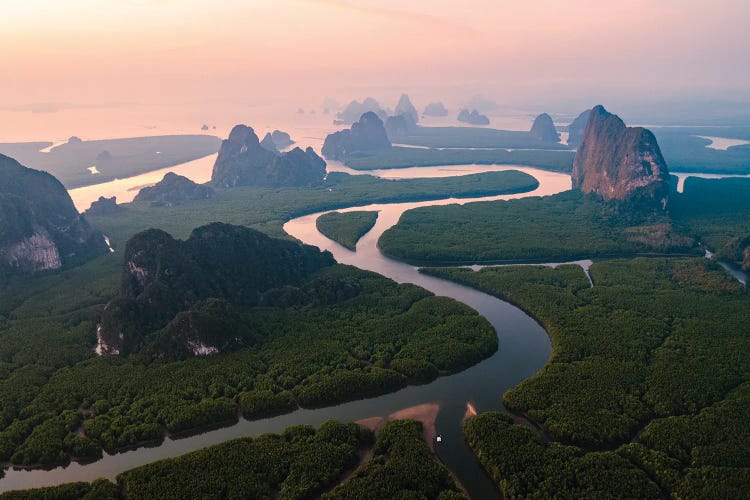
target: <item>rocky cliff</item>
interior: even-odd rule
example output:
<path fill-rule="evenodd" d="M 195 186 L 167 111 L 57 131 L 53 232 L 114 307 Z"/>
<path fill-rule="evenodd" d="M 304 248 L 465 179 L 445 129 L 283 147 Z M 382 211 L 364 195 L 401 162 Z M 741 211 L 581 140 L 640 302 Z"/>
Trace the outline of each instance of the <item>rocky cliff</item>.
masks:
<path fill-rule="evenodd" d="M 303 152 L 299 147 L 285 153 L 277 154 L 262 147 L 253 129 L 244 125 L 236 125 L 227 139 L 223 141 L 213 169 L 211 182 L 218 187 L 228 187 L 248 185 L 275 187 L 317 185 L 321 183 L 325 175 L 325 162 L 309 147 Z"/>
<path fill-rule="evenodd" d="M 161 181 L 153 186 L 142 188 L 136 196 L 134 201 L 150 201 L 152 206 L 171 206 L 180 204 L 187 201 L 209 199 L 214 197 L 215 193 L 214 189 L 209 186 L 197 184 L 186 177 L 171 172 L 167 172 Z"/>
<path fill-rule="evenodd" d="M 575 148 L 579 147 L 591 110 L 590 108 L 581 113 L 568 127 L 569 134 L 568 139 L 568 145 Z"/>
<path fill-rule="evenodd" d="M 419 120 L 418 112 L 411 102 L 407 94 L 402 94 L 396 106 L 394 116 L 404 115 L 409 117 L 414 124 L 417 124 Z"/>
<path fill-rule="evenodd" d="M 592 109 L 579 147 L 575 157 L 572 175 L 573 187 L 581 189 L 585 193 L 593 193 L 605 200 L 626 200 L 637 196 L 652 200 L 665 207 L 669 189 L 669 173 L 654 135 L 647 129 L 640 127 L 627 127 L 619 117 L 608 112 L 600 105 Z"/>
<path fill-rule="evenodd" d="M 325 140 L 322 152 L 326 158 L 342 161 L 349 155 L 360 152 L 369 152 L 392 147 L 383 122 L 373 111 L 362 114 L 358 122 L 352 124 L 351 129 L 347 129 L 328 135 Z"/>
<path fill-rule="evenodd" d="M 556 143 L 560 141 L 560 136 L 556 129 L 552 119 L 547 113 L 542 113 L 536 117 L 530 130 L 530 134 L 539 141 Z"/>
<path fill-rule="evenodd" d="M 240 312 L 263 302 L 263 295 L 266 291 L 298 283 L 317 270 L 335 264 L 332 256 L 313 247 L 286 240 L 274 239 L 249 228 L 219 223 L 213 223 L 194 230 L 186 241 L 176 240 L 161 230 L 151 229 L 133 236 L 127 243 L 124 255 L 124 267 L 120 289 L 104 309 L 98 329 L 97 353 L 126 355 L 138 352 L 151 357 L 207 355 L 239 347 L 247 341 Z"/>
<path fill-rule="evenodd" d="M 91 229 L 75 208 L 71 199 L 64 187 L 55 177 L 45 172 L 26 168 L 11 158 L 0 154 L 0 275 L 15 272 L 29 273 L 39 271 L 56 269 L 80 263 L 90 258 L 108 251 L 103 235 Z"/>

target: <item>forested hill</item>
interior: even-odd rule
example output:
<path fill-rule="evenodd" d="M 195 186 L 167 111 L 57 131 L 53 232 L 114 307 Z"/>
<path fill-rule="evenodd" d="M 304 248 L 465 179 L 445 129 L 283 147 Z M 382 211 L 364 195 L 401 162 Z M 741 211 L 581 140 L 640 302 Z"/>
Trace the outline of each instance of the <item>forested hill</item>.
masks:
<path fill-rule="evenodd" d="M 214 324 L 220 316 L 225 321 L 234 316 L 233 306 L 260 304 L 262 292 L 274 288 L 297 283 L 314 272 L 335 262 L 329 253 L 321 253 L 317 248 L 289 241 L 271 238 L 260 232 L 245 227 L 214 223 L 195 229 L 186 241 L 176 240 L 164 231 L 154 229 L 135 234 L 126 245 L 122 283 L 118 294 L 105 308 L 99 330 L 100 352 L 126 355 L 153 341 L 153 333 L 169 324 L 170 334 L 160 340 L 169 344 L 177 343 L 197 354 L 215 353 L 236 343 L 234 329 L 225 327 L 240 325 Z M 196 307 L 201 312 L 191 318 L 177 315 Z M 159 352 L 164 348 L 154 347 Z"/>

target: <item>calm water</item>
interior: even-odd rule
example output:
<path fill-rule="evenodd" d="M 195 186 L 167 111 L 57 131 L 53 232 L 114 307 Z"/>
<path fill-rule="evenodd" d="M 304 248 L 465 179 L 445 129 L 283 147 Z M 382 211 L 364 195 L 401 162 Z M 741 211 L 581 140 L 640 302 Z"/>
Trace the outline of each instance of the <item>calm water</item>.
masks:
<path fill-rule="evenodd" d="M 331 251 L 339 262 L 374 271 L 402 283 L 414 283 L 439 295 L 452 297 L 472 307 L 489 320 L 499 334 L 500 348 L 492 357 L 460 373 L 438 379 L 431 384 L 409 387 L 388 395 L 315 410 L 301 409 L 287 415 L 251 422 L 243 419 L 236 425 L 177 440 L 167 439 L 159 446 L 139 449 L 113 455 L 105 454 L 102 460 L 86 465 L 76 463 L 50 470 L 8 470 L 4 479 L 0 480 L 0 491 L 81 480 L 90 481 L 99 477 L 114 478 L 119 472 L 160 459 L 179 455 L 233 438 L 280 431 L 291 425 L 303 423 L 317 425 L 328 419 L 350 421 L 376 416 L 385 416 L 401 409 L 424 403 L 437 402 L 442 406 L 436 422 L 437 433 L 444 438 L 436 447 L 437 454 L 456 474 L 474 498 L 497 498 L 497 492 L 463 442 L 460 425 L 469 403 L 479 412 L 502 409 L 501 394 L 538 371 L 550 356 L 551 348 L 546 332 L 533 320 L 517 308 L 481 292 L 435 278 L 419 274 L 416 268 L 384 257 L 375 245 L 380 235 L 395 223 L 404 211 L 415 207 L 553 194 L 571 188 L 570 176 L 528 168 L 517 168 L 538 177 L 540 188 L 530 193 L 461 200 L 450 199 L 427 202 L 367 205 L 343 210 L 366 209 L 380 212 L 374 228 L 359 241 L 356 252 L 351 252 L 321 235 L 315 228 L 315 221 L 320 214 L 313 214 L 290 221 L 284 226 L 287 232 L 305 242 Z M 444 167 L 420 168 L 421 177 L 444 176 Z M 472 170 L 472 166 L 458 166 L 463 170 Z M 403 176 L 412 176 L 416 174 L 405 170 Z"/>

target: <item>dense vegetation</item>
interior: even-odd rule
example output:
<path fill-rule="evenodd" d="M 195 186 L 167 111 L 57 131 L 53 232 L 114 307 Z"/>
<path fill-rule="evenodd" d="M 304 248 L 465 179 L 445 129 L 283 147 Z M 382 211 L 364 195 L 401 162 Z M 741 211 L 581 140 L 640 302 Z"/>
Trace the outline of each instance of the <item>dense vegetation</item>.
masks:
<path fill-rule="evenodd" d="M 389 499 L 398 499 L 413 498 L 442 500 L 459 499 L 465 498 L 460 492 L 447 469 L 434 458 L 422 436 L 422 426 L 420 422 L 409 420 L 396 420 L 388 422 L 378 433 L 372 457 L 348 479 L 322 498 L 327 499 L 364 499 L 368 498 Z"/>
<path fill-rule="evenodd" d="M 299 286 L 278 288 L 272 302 L 286 306 L 251 308 L 242 319 L 240 332 L 247 331 L 252 340 L 247 347 L 223 354 L 176 361 L 144 362 L 137 357 L 93 356 L 92 347 L 96 341 L 96 323 L 111 282 L 109 276 L 81 272 L 57 275 L 55 280 L 40 280 L 22 294 L 3 298 L 4 307 L 16 306 L 3 311 L 6 325 L 0 339 L 0 397 L 0 459 L 24 464 L 64 462 L 68 457 L 97 457 L 101 449 L 112 450 L 163 438 L 164 432 L 177 433 L 236 421 L 239 408 L 248 419 L 291 411 L 299 406 L 316 407 L 393 391 L 411 382 L 429 382 L 441 373 L 460 369 L 487 357 L 497 349 L 497 338 L 491 326 L 471 309 L 450 299 L 435 297 L 414 285 L 399 285 L 375 274 L 339 265 L 324 269 Z"/>
<path fill-rule="evenodd" d="M 360 238 L 372 229 L 377 220 L 378 214 L 376 211 L 355 211 L 351 212 L 331 212 L 321 215 L 316 221 L 316 228 L 325 236 L 337 242 L 343 246 L 353 251 L 356 249 L 356 245 Z"/>
<path fill-rule="evenodd" d="M 359 170 L 368 170 L 388 168 L 398 168 L 420 166 L 478 164 L 506 164 L 530 166 L 552 171 L 571 172 L 574 155 L 574 151 L 538 150 L 521 150 L 491 149 L 487 150 L 477 149 L 455 149 L 447 150 L 404 147 L 393 147 L 371 153 L 348 157 L 346 163 L 349 167 Z"/>
<path fill-rule="evenodd" d="M 750 269 L 750 215 L 750 179 L 731 179 L 711 180 L 696 178 L 688 178 L 685 182 L 683 194 L 673 198 L 670 209 L 675 226 L 686 234 L 693 235 L 697 238 L 720 258 L 744 263 L 746 269 Z"/>
<path fill-rule="evenodd" d="M 486 414 L 469 421 L 464 428 L 469 442 L 491 475 L 510 497 L 583 496 L 617 496 L 628 490 L 636 497 L 655 497 L 674 494 L 681 497 L 740 496 L 750 481 L 750 422 L 745 418 L 750 390 L 750 299 L 746 290 L 715 264 L 704 259 L 641 259 L 595 263 L 590 270 L 595 285 L 592 289 L 579 267 L 504 267 L 479 270 L 430 268 L 424 272 L 477 288 L 519 305 L 539 320 L 553 339 L 553 354 L 546 367 L 502 396 L 506 407 L 538 424 L 542 431 L 512 423 L 505 415 Z"/>
<path fill-rule="evenodd" d="M 672 127 L 670 128 L 656 128 L 652 129 L 657 139 L 663 154 L 671 170 L 677 172 L 697 172 L 725 174 L 750 174 L 750 145 L 735 146 L 724 150 L 715 149 L 706 147 L 712 141 L 698 136 L 732 138 L 750 141 L 750 127 Z"/>
<path fill-rule="evenodd" d="M 121 473 L 117 478 L 117 484 L 102 479 L 90 484 L 84 482 L 65 484 L 54 487 L 11 492 L 0 495 L 4 499 L 47 498 L 86 499 L 149 498 L 174 499 L 197 498 L 312 498 L 338 482 L 344 473 L 356 465 L 361 452 L 372 443 L 372 432 L 356 425 L 327 421 L 317 431 L 310 426 L 291 426 L 280 434 L 265 434 L 253 439 L 243 438 L 232 440 L 175 458 L 165 459 Z"/>
<path fill-rule="evenodd" d="M 541 141 L 526 131 L 511 131 L 488 128 L 466 127 L 419 127 L 399 136 L 394 142 L 411 145 L 434 148 L 462 148 L 537 149 L 560 150 L 569 149 L 565 144 Z"/>
<path fill-rule="evenodd" d="M 351 471 L 364 457 L 373 440 L 372 432 L 353 423 L 326 422 L 318 429 L 304 425 L 290 427 L 280 434 L 265 434 L 253 439 L 242 438 L 229 441 L 178 457 L 159 461 L 118 474 L 116 484 L 101 478 L 93 483 L 77 482 L 52 487 L 10 492 L 0 495 L 2 500 L 43 499 L 157 499 L 211 498 L 298 499 L 321 497 L 326 499 L 377 498 L 382 499 L 415 498 L 447 500 L 463 498 L 447 470 L 434 457 L 421 437 L 421 422 L 406 420 L 389 421 L 377 434 L 372 453 L 357 469 Z"/>
<path fill-rule="evenodd" d="M 404 213 L 398 223 L 380 236 L 379 245 L 384 253 L 407 261 L 421 263 L 482 262 L 532 260 L 568 260 L 607 256 L 618 256 L 652 252 L 695 252 L 693 240 L 676 233 L 665 215 L 633 208 L 604 203 L 575 191 L 570 191 L 547 197 L 418 208 Z"/>
<path fill-rule="evenodd" d="M 104 309 L 97 331 L 99 353 L 126 355 L 139 352 L 146 357 L 172 359 L 215 352 L 223 352 L 255 344 L 255 332 L 248 328 L 247 308 L 254 306 L 287 306 L 290 302 L 288 286 L 298 285 L 316 271 L 336 263 L 331 255 L 315 247 L 288 240 L 273 238 L 251 228 L 221 223 L 212 223 L 195 229 L 187 240 L 176 240 L 164 231 L 153 229 L 138 233 L 128 240 L 124 254 L 123 278 L 118 292 Z M 339 298 L 350 298 L 355 292 L 346 292 L 348 283 L 327 283 L 325 293 L 331 287 Z M 295 297 L 291 304 L 310 302 L 305 298 Z"/>
<path fill-rule="evenodd" d="M 127 211 L 104 216 L 87 217 L 92 225 L 109 236 L 115 247 L 122 247 L 129 237 L 138 232 L 152 227 L 162 229 L 179 238 L 186 238 L 195 227 L 217 221 L 254 227 L 274 236 L 285 236 L 282 226 L 287 220 L 305 214 L 340 208 L 357 204 L 399 202 L 524 192 L 534 190 L 539 184 L 532 176 L 516 171 L 485 173 L 446 179 L 419 179 L 387 180 L 365 175 L 354 176 L 335 172 L 328 175 L 324 184 L 319 187 L 278 189 L 246 186 L 218 191 L 216 197 L 209 202 L 194 201 L 166 209 L 157 210 L 144 203 L 130 203 Z"/>

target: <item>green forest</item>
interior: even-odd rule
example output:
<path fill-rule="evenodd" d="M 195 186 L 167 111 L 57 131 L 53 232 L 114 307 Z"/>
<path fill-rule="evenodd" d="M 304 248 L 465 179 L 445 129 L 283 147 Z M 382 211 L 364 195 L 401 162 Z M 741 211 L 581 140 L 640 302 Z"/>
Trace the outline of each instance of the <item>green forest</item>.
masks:
<path fill-rule="evenodd" d="M 591 287 L 578 266 L 563 266 L 556 268 L 519 266 L 486 268 L 478 272 L 455 268 L 427 268 L 424 273 L 472 286 L 522 307 L 545 327 L 553 342 L 552 358 L 540 372 L 503 394 L 504 405 L 516 415 L 527 418 L 536 425 L 526 426 L 503 414 L 483 414 L 465 423 L 466 439 L 497 484 L 511 497 L 547 497 L 553 495 L 599 498 L 617 496 L 626 490 L 638 498 L 670 496 L 740 498 L 750 476 L 750 425 L 745 417 L 750 387 L 750 299 L 748 291 L 710 260 L 690 258 L 642 258 L 598 262 L 589 269 L 595 286 Z"/>
<path fill-rule="evenodd" d="M 316 221 L 316 227 L 321 233 L 330 239 L 337 242 L 350 250 L 355 251 L 357 243 L 361 237 L 371 230 L 377 221 L 378 213 L 374 211 L 355 211 L 351 212 L 331 212 L 321 215 Z"/>
<path fill-rule="evenodd" d="M 326 499 L 375 498 L 385 499 L 422 498 L 433 500 L 459 500 L 464 498 L 446 468 L 435 459 L 422 438 L 422 425 L 419 421 L 395 420 L 387 422 L 374 438 L 372 432 L 353 423 L 326 422 L 317 429 L 304 425 L 290 427 L 279 434 L 266 434 L 253 438 L 235 439 L 175 458 L 162 460 L 121 473 L 115 483 L 102 479 L 90 483 L 80 482 L 0 494 L 0 499 L 9 500 L 42 499 L 163 499 L 206 498 L 307 499 L 321 496 Z"/>
<path fill-rule="evenodd" d="M 92 349 L 96 341 L 96 323 L 104 304 L 94 302 L 96 287 L 110 282 L 81 284 L 82 295 L 51 303 L 40 309 L 30 304 L 57 296 L 63 290 L 76 289 L 75 282 L 66 281 L 49 290 L 39 290 L 35 296 L 12 310 L 0 342 L 1 369 L 0 460 L 21 464 L 56 464 L 75 458 L 96 458 L 103 449 L 110 451 L 163 439 L 165 432 L 179 433 L 236 422 L 239 409 L 246 418 L 257 418 L 291 411 L 299 407 L 319 407 L 393 391 L 411 383 L 422 383 L 477 362 L 497 351 L 497 337 L 491 325 L 473 310 L 449 298 L 437 297 L 414 285 L 400 285 L 379 275 L 347 266 L 337 265 L 323 269 L 298 287 L 285 287 L 277 291 L 290 300 L 287 307 L 258 306 L 248 311 L 243 327 L 252 332 L 253 344 L 231 352 L 176 361 L 156 360 L 141 357 L 95 356 Z M 307 296 L 313 301 L 298 300 Z"/>
<path fill-rule="evenodd" d="M 624 207 L 602 202 L 573 189 L 553 196 L 417 208 L 404 213 L 398 223 L 383 234 L 379 241 L 380 248 L 387 255 L 418 264 L 444 264 L 469 262 L 544 261 L 633 255 L 640 253 L 698 253 L 694 239 L 677 233 L 667 215 L 635 207 Z"/>
<path fill-rule="evenodd" d="M 345 165 L 357 170 L 365 170 L 428 166 L 475 164 L 499 164 L 520 165 L 560 172 L 571 172 L 575 151 L 539 150 L 472 149 L 427 149 L 408 147 L 393 147 L 370 153 L 361 153 L 347 157 Z"/>

